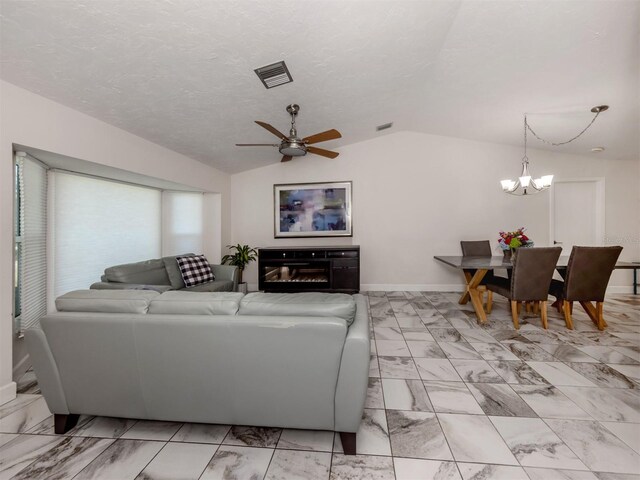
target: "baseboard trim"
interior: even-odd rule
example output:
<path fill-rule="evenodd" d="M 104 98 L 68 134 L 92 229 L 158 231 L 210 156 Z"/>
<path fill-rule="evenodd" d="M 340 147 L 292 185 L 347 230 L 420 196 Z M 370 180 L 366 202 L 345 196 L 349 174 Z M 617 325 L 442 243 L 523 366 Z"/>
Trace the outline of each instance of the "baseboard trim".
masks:
<path fill-rule="evenodd" d="M 462 292 L 466 288 L 460 284 L 361 284 L 361 291 L 423 291 L 446 292 Z"/>
<path fill-rule="evenodd" d="M 29 362 L 30 358 L 28 354 L 27 354 L 13 367 L 13 371 L 12 376 L 15 379 L 19 379 L 28 371 L 31 366 Z"/>
<path fill-rule="evenodd" d="M 633 292 L 633 287 L 631 286 L 608 286 L 607 289 L 606 293 L 609 294 L 632 294 Z"/>
<path fill-rule="evenodd" d="M 461 292 L 465 290 L 465 286 L 461 284 L 361 284 L 361 291 L 422 291 L 445 292 Z M 629 294 L 633 293 L 633 286 L 610 286 L 606 289 L 608 294 Z M 258 291 L 258 283 L 248 283 L 248 292 L 254 292 Z"/>
<path fill-rule="evenodd" d="M 1 387 L 0 388 L 0 406 L 10 401 L 15 399 L 17 395 L 17 384 L 13 381 Z"/>

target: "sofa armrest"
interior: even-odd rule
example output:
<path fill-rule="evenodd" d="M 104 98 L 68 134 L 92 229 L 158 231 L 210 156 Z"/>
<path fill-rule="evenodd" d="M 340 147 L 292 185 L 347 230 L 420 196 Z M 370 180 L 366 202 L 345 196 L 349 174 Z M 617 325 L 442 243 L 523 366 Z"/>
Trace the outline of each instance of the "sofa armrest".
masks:
<path fill-rule="evenodd" d="M 231 265 L 219 265 L 209 264 L 212 270 L 216 280 L 233 281 L 234 284 L 233 289 L 234 292 L 237 291 L 239 272 L 238 267 Z"/>
<path fill-rule="evenodd" d="M 55 414 L 70 414 L 68 408 L 57 365 L 50 349 L 46 338 L 43 331 L 38 328 L 30 328 L 25 331 L 25 341 L 40 388 L 50 411 Z"/>
<path fill-rule="evenodd" d="M 367 394 L 370 357 L 370 339 L 369 322 L 366 297 L 358 294 L 354 296 L 357 308 L 354 322 L 348 329 L 342 356 L 335 397 L 335 430 L 341 432 L 356 432 L 361 421 Z"/>

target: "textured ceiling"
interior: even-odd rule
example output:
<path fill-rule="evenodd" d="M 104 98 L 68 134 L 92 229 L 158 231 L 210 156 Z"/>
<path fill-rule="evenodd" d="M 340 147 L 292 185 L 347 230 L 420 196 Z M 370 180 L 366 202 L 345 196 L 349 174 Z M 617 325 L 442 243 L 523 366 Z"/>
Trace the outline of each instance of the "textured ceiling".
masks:
<path fill-rule="evenodd" d="M 639 56 L 640 3 L 636 1 L 366 1 L 331 1 L 91 0 L 1 0 L 1 78 L 227 172 L 236 172 L 280 161 L 276 148 L 234 148 L 234 143 L 271 143 L 275 138 L 252 122 L 262 119 L 284 132 L 289 127 L 285 106 L 293 101 L 303 107 L 297 121 L 299 133 L 304 136 L 331 128 L 341 130 L 343 139 L 318 145 L 330 149 L 376 137 L 375 125 L 394 121 L 393 131 L 409 130 L 516 145 L 522 144 L 522 112 L 533 112 L 529 122 L 544 135 L 558 141 L 579 131 L 591 118 L 588 107 L 604 103 L 612 106 L 583 138 L 560 150 L 589 155 L 591 147 L 604 145 L 606 158 L 639 158 Z M 252 69 L 283 59 L 287 62 L 295 82 L 266 91 Z"/>

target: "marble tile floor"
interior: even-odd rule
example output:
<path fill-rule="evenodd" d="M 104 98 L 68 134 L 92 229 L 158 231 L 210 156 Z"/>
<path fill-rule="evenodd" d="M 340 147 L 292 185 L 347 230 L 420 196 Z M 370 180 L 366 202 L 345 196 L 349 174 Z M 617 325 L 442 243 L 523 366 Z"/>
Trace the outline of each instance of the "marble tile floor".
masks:
<path fill-rule="evenodd" d="M 478 326 L 470 305 L 458 305 L 458 293 L 416 292 L 368 292 L 372 334 L 369 388 L 356 456 L 343 456 L 340 440 L 333 432 L 143 421 L 101 417 L 81 417 L 78 426 L 65 435 L 53 435 L 52 418 L 31 371 L 18 383 L 19 395 L 15 400 L 0 407 L 0 479 L 208 480 L 212 479 L 451 480 L 640 480 L 640 296 L 612 295 L 605 304 L 606 332 L 599 332 L 580 308 L 574 310 L 575 331 L 567 331 L 559 313 L 549 309 L 549 330 L 542 330 L 539 317 L 525 313 L 519 332 L 513 329 L 506 301 L 498 297 L 487 326 Z"/>

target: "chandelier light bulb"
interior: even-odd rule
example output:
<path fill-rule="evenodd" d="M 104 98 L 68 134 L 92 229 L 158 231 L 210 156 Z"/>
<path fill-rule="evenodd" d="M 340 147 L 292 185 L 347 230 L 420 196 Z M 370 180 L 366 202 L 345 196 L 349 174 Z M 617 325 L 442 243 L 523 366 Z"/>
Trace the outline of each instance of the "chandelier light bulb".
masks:
<path fill-rule="evenodd" d="M 504 191 L 507 191 L 511 189 L 515 183 L 515 182 L 509 179 L 507 179 L 501 181 L 501 185 Z"/>

